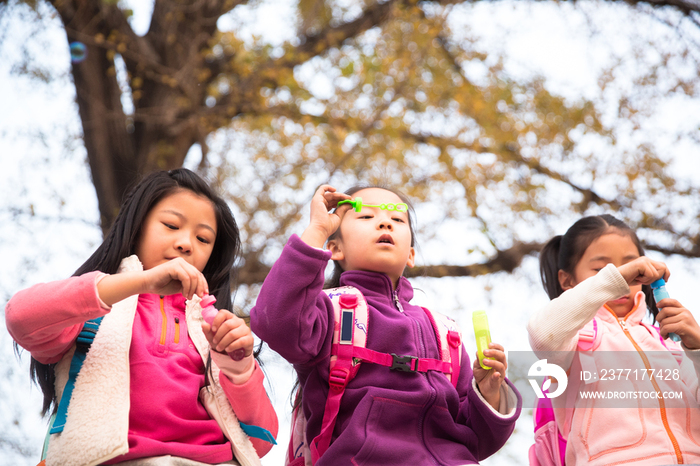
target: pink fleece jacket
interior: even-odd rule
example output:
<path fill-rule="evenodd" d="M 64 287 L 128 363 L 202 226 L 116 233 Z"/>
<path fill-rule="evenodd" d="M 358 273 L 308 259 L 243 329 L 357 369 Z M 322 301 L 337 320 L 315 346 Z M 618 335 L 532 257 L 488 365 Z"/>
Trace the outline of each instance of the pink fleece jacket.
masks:
<path fill-rule="evenodd" d="M 623 318 L 619 318 L 603 304 L 630 293 L 629 287 L 614 265 L 609 264 L 598 273 L 560 295 L 531 316 L 528 325 L 530 344 L 537 355 L 570 370 L 567 394 L 551 399 L 560 433 L 567 439 L 566 466 L 624 464 L 647 465 L 700 463 L 700 392 L 698 376 L 700 370 L 700 350 L 691 350 L 683 346 L 681 364 L 670 350 L 672 342 L 662 343 L 657 332 L 640 324 L 647 312 L 643 292 L 635 295 L 635 307 Z M 612 389 L 617 393 L 681 393 L 680 398 L 618 401 L 581 397 L 583 391 L 605 392 Z M 597 322 L 598 344 L 591 352 L 576 351 L 579 340 L 579 331 L 595 317 Z M 583 364 L 600 378 L 586 386 L 580 385 Z M 653 383 L 647 374 L 653 369 L 655 374 Z M 625 368 L 636 369 L 625 373 Z M 609 376 L 614 369 L 616 376 Z"/>
<path fill-rule="evenodd" d="M 233 459 L 231 447 L 215 420 L 211 418 L 199 400 L 200 389 L 205 385 L 205 369 L 201 358 L 189 337 L 185 323 L 185 298 L 181 295 L 161 297 L 151 294 L 139 295 L 129 355 L 131 396 L 129 416 L 128 453 L 105 463 L 112 464 L 136 458 L 171 455 L 208 463 L 220 463 Z M 98 297 L 95 285 L 100 276 L 99 272 L 92 272 L 79 277 L 38 285 L 19 292 L 11 299 L 6 308 L 7 327 L 12 337 L 36 359 L 44 364 L 58 362 L 72 346 L 85 321 L 107 314 L 109 310 Z M 222 367 L 221 385 L 240 422 L 263 427 L 277 435 L 277 417 L 263 386 L 263 373 L 252 358 L 241 362 L 239 366 Z M 260 457 L 268 452 L 272 444 L 258 439 L 251 439 Z"/>

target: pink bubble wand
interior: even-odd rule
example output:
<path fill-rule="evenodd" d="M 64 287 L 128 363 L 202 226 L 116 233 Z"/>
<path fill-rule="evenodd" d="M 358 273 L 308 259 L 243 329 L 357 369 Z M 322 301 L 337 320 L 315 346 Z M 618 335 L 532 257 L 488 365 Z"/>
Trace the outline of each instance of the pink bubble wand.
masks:
<path fill-rule="evenodd" d="M 202 299 L 200 304 L 202 308 L 202 316 L 205 322 L 206 322 L 211 326 L 215 317 L 219 311 L 215 308 L 214 303 L 216 302 L 216 298 L 211 295 L 205 295 Z M 235 361 L 241 361 L 245 356 L 245 350 L 241 348 L 231 352 L 227 352 L 230 358 Z"/>

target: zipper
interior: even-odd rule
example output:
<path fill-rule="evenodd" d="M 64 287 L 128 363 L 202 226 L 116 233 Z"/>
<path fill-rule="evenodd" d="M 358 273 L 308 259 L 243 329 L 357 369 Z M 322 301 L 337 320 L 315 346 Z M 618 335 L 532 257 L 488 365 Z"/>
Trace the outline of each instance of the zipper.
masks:
<path fill-rule="evenodd" d="M 177 344 L 179 343 L 180 325 L 180 320 L 178 316 L 174 317 L 175 325 L 174 343 Z"/>
<path fill-rule="evenodd" d="M 672 443 L 678 462 L 678 464 L 684 464 L 682 453 L 676 438 L 671 431 L 668 421 L 664 401 L 662 397 L 657 397 L 661 413 L 662 422 L 669 438 Z M 629 316 L 633 314 L 631 312 L 623 318 L 618 318 L 616 314 L 605 304 L 606 309 L 613 314 L 623 331 L 635 348 L 643 361 L 643 362 L 648 372 L 651 368 L 650 364 L 646 355 L 633 338 L 628 329 L 626 321 Z M 654 378 L 652 376 L 650 380 L 658 395 L 661 393 L 660 387 Z"/>
<path fill-rule="evenodd" d="M 397 290 L 394 290 L 393 292 L 393 296 L 394 302 L 398 310 L 402 313 L 404 313 L 404 310 L 400 302 Z"/>
<path fill-rule="evenodd" d="M 164 300 L 163 296 L 160 296 L 160 309 L 162 317 L 161 333 L 160 338 L 160 345 L 165 345 L 166 341 L 167 329 L 167 316 L 164 307 Z"/>

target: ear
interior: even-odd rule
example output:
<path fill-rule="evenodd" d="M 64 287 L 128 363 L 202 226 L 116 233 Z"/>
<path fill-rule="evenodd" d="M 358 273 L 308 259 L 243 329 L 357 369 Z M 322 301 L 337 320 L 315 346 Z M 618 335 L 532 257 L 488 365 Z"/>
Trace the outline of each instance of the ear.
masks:
<path fill-rule="evenodd" d="M 334 239 L 328 241 L 326 245 L 326 249 L 332 252 L 331 260 L 340 261 L 344 260 L 344 254 L 341 248 L 341 245 L 338 239 Z"/>
<path fill-rule="evenodd" d="M 407 261 L 406 266 L 411 268 L 414 267 L 415 263 L 415 250 L 412 246 L 410 249 L 409 256 Z"/>
<path fill-rule="evenodd" d="M 576 285 L 576 281 L 572 275 L 565 271 L 560 269 L 558 272 L 558 280 L 561 287 L 564 291 L 571 289 Z"/>

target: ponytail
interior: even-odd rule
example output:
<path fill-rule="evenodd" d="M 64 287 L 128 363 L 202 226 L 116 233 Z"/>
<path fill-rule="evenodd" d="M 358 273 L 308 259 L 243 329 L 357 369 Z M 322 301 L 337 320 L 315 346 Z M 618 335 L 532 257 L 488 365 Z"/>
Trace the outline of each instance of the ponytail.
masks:
<path fill-rule="evenodd" d="M 540 253 L 539 259 L 540 265 L 540 274 L 543 286 L 550 299 L 554 299 L 563 293 L 558 277 L 559 265 L 559 257 L 562 235 L 557 235 L 550 240 L 543 248 Z"/>

